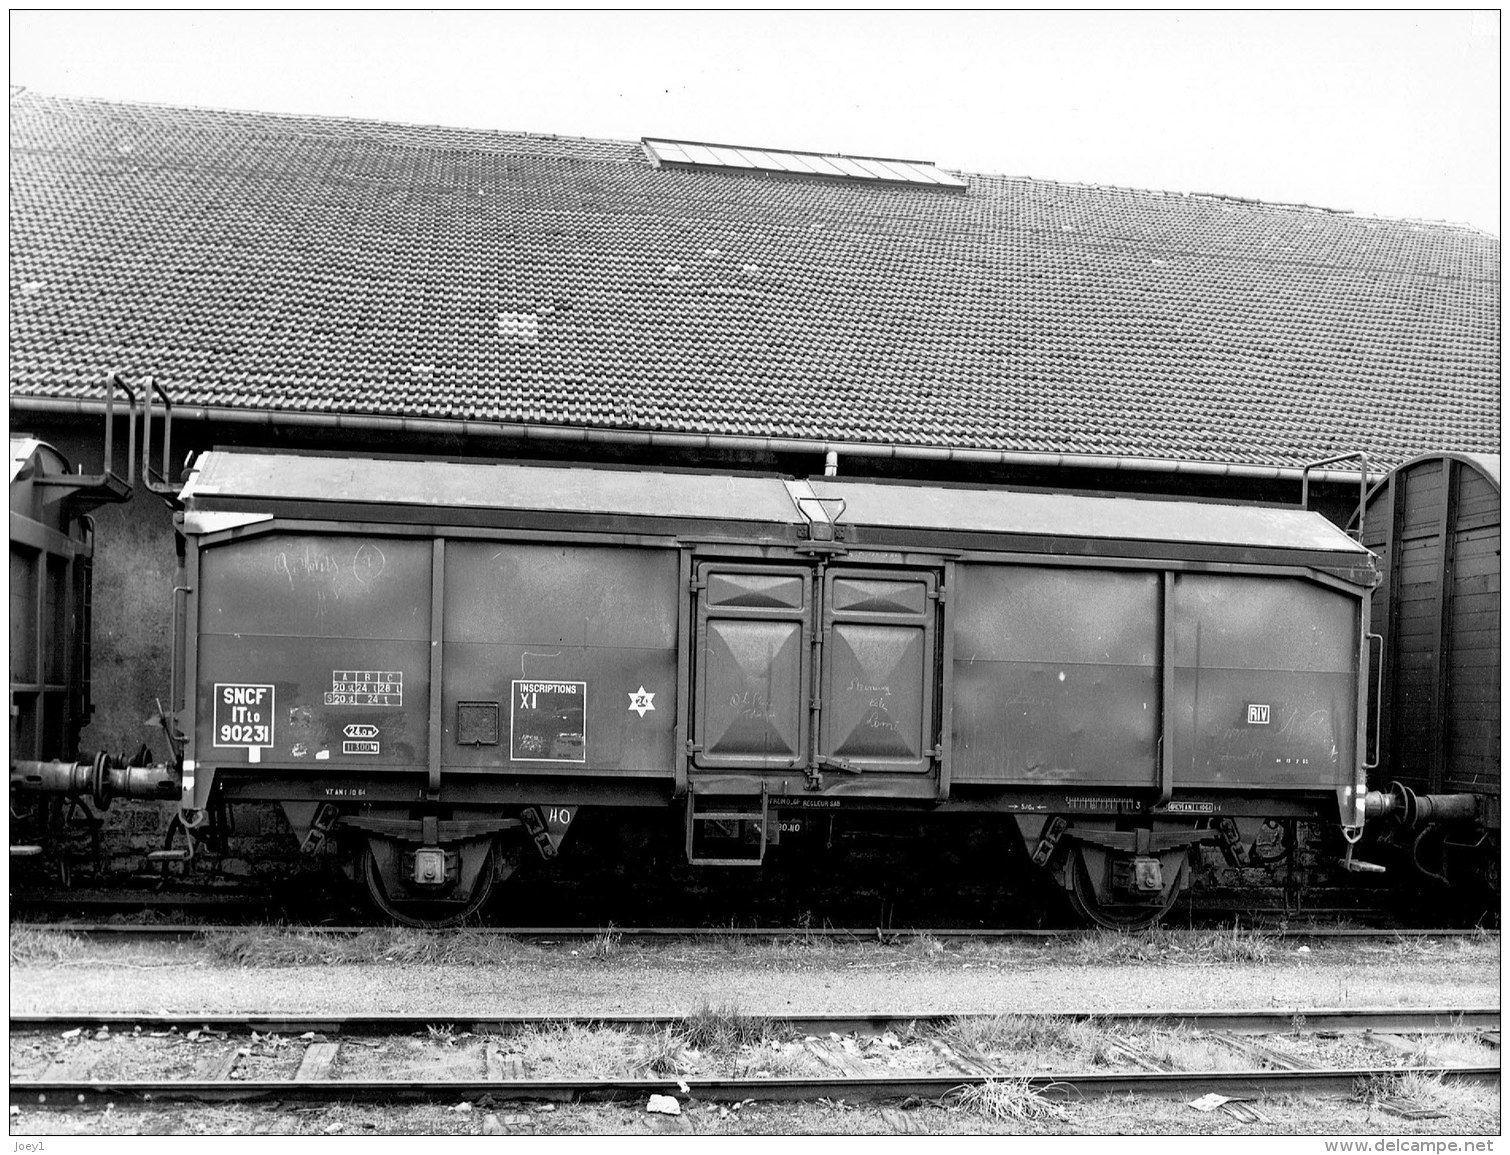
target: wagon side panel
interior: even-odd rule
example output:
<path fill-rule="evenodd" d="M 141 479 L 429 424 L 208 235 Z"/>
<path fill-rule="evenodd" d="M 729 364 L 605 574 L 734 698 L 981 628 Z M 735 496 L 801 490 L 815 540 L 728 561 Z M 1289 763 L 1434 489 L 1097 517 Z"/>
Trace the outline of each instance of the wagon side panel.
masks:
<path fill-rule="evenodd" d="M 444 769 L 543 774 L 605 773 L 669 776 L 674 772 L 677 704 L 678 556 L 674 550 L 587 545 L 451 541 L 447 543 L 441 719 Z"/>
<path fill-rule="evenodd" d="M 1175 575 L 1171 608 L 1174 630 L 1173 740 L 1176 784 L 1238 788 L 1310 788 L 1352 784 L 1356 779 L 1359 628 L 1359 599 L 1298 578 L 1182 573 Z"/>
<path fill-rule="evenodd" d="M 1454 519 L 1447 529 L 1451 538 L 1443 621 L 1445 684 L 1443 697 L 1445 788 L 1448 792 L 1471 792 L 1484 796 L 1490 810 L 1485 816 L 1497 826 L 1500 785 L 1501 693 L 1500 644 L 1500 493 L 1484 474 L 1465 465 L 1458 465 L 1453 506 Z"/>
<path fill-rule="evenodd" d="M 1160 575 L 1149 572 L 1009 565 L 957 565 L 954 641 L 953 777 L 956 782 L 1051 785 L 1153 785 L 1157 780 L 1157 747 L 1160 713 Z"/>
<path fill-rule="evenodd" d="M 200 761 L 232 766 L 259 763 L 317 771 L 422 769 L 429 759 L 429 712 L 431 545 L 429 540 L 360 535 L 275 533 L 224 542 L 200 551 L 196 739 Z"/>

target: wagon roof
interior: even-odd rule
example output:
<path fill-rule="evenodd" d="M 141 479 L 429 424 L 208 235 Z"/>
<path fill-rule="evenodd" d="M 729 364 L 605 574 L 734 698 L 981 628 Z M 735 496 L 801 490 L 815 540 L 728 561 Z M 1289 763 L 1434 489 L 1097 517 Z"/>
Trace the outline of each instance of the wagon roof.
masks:
<path fill-rule="evenodd" d="M 9 441 L 10 463 L 10 481 L 15 482 L 20 474 L 45 459 L 47 463 L 45 472 L 51 474 L 68 472 L 68 463 L 61 453 L 51 445 L 28 436 L 10 436 Z"/>
<path fill-rule="evenodd" d="M 672 474 L 641 470 L 589 469 L 475 461 L 439 461 L 219 451 L 201 455 L 181 495 L 186 504 L 205 497 L 317 503 L 486 509 L 796 523 L 801 520 L 783 486 L 771 478 L 750 475 Z"/>
<path fill-rule="evenodd" d="M 1501 485 L 1501 469 L 1500 456 L 1496 454 L 1460 453 L 1441 453 L 1425 454 L 1401 464 L 1398 469 L 1402 471 L 1408 470 L 1420 463 L 1436 461 L 1444 457 L 1449 457 L 1465 462 L 1484 475 L 1498 491 Z"/>
<path fill-rule="evenodd" d="M 655 164 L 641 143 L 54 98 L 26 92 L 11 99 L 12 392 L 54 401 L 96 396 L 107 371 L 154 375 L 172 391 L 181 415 L 388 416 L 537 427 L 780 439 L 991 452 L 1122 456 L 1286 467 L 1358 448 L 1384 466 L 1429 449 L 1498 452 L 1498 239 L 1470 227 L 1370 218 L 1302 207 L 964 173 L 965 190 Z"/>
<path fill-rule="evenodd" d="M 824 498 L 840 498 L 846 503 L 840 521 L 884 527 L 976 533 L 1051 536 L 1328 551 L 1363 554 L 1368 551 L 1322 516 L 1300 509 L 1033 492 L 813 480 L 813 493 Z"/>
<path fill-rule="evenodd" d="M 14 482 L 20 472 L 24 470 L 31 462 L 33 456 L 39 449 L 43 447 L 43 443 L 33 438 L 24 438 L 11 437 L 9 441 L 10 461 L 10 481 Z"/>
<path fill-rule="evenodd" d="M 219 451 L 201 454 L 181 496 L 191 511 L 207 504 L 256 511 L 261 503 L 296 503 L 309 518 L 323 518 L 321 506 L 410 507 L 666 519 L 689 521 L 752 521 L 797 527 L 807 524 L 793 487 L 779 478 L 757 475 L 608 469 L 509 463 Z M 1156 542 L 1364 554 L 1368 552 L 1317 513 L 1291 509 L 920 485 L 895 485 L 816 479 L 806 483 L 817 497 L 845 502 L 839 523 L 895 529 Z"/>

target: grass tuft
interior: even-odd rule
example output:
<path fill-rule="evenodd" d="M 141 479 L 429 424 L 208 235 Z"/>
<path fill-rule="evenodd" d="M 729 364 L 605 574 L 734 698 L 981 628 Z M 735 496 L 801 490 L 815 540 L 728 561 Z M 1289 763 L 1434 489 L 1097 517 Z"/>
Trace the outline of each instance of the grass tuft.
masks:
<path fill-rule="evenodd" d="M 1376 1073 L 1357 1080 L 1354 1087 L 1354 1098 L 1375 1104 L 1387 1101 L 1398 1100 L 1404 1097 L 1402 1076 L 1394 1073 Z"/>
<path fill-rule="evenodd" d="M 1089 931 L 1072 939 L 1066 953 L 1071 962 L 1082 965 L 1110 965 L 1156 961 L 1164 957 L 1167 933 L 1156 927 L 1148 931 L 1137 933 L 1100 929 Z"/>
<path fill-rule="evenodd" d="M 1353 1100 L 1395 1115 L 1448 1116 L 1466 1114 L 1475 1107 L 1472 1090 L 1459 1085 L 1446 1085 L 1440 1073 L 1405 1072 L 1369 1075 L 1354 1082 Z"/>
<path fill-rule="evenodd" d="M 779 1078 L 799 1076 L 810 1071 L 810 1060 L 799 1043 L 782 1043 L 772 1040 L 742 1049 L 734 1061 L 734 1074 L 740 1078 L 761 1077 Z"/>
<path fill-rule="evenodd" d="M 578 1077 L 595 1078 L 618 1077 L 633 1071 L 637 1063 L 636 1054 L 639 1037 L 617 1027 L 590 1026 L 571 1022 L 528 1023 L 507 1033 L 507 1046 L 524 1055 L 530 1071 L 538 1071 L 542 1078 Z"/>
<path fill-rule="evenodd" d="M 1189 1071 L 1204 1070 L 1211 1071 L 1230 1070 L 1246 1062 L 1219 1043 L 1205 1037 L 1202 1032 L 1181 1026 L 1170 1029 L 1155 1029 L 1141 1040 L 1141 1048 L 1148 1058 L 1173 1070 Z"/>
<path fill-rule="evenodd" d="M 587 957 L 599 961 L 608 961 L 617 955 L 620 951 L 623 936 L 610 922 L 605 930 L 596 935 L 588 945 L 586 952 Z"/>
<path fill-rule="evenodd" d="M 914 937 L 910 945 L 909 953 L 918 953 L 927 961 L 937 961 L 943 958 L 947 952 L 947 945 L 935 936 L 925 934 Z"/>
<path fill-rule="evenodd" d="M 1080 965 L 1104 965 L 1156 963 L 1213 965 L 1269 962 L 1277 956 L 1278 940 L 1274 934 L 1254 929 L 1244 929 L 1235 924 L 1231 928 L 1218 931 L 1176 930 L 1157 926 L 1140 932 L 1129 932 L 1099 929 L 1078 936 L 1070 942 L 1067 952 L 1070 961 Z"/>
<path fill-rule="evenodd" d="M 1235 923 L 1230 930 L 1196 935 L 1186 950 L 1197 955 L 1205 962 L 1214 964 L 1252 962 L 1264 963 L 1270 960 L 1276 948 L 1276 940 L 1272 935 L 1253 929 L 1243 930 Z"/>
<path fill-rule="evenodd" d="M 315 928 L 291 929 L 268 927 L 245 931 L 208 931 L 204 936 L 205 949 L 211 960 L 229 965 L 267 968 L 343 964 L 445 965 L 495 965 L 517 957 L 527 949 L 515 939 L 485 935 L 464 928 L 439 932 L 399 927 L 375 928 L 352 935 L 324 933 Z"/>
<path fill-rule="evenodd" d="M 731 919 L 726 932 L 720 933 L 708 940 L 709 949 L 736 956 L 747 955 L 755 945 Z"/>
<path fill-rule="evenodd" d="M 684 1053 L 686 1048 L 686 1039 L 672 1027 L 666 1027 L 645 1037 L 641 1052 L 635 1062 L 637 1068 L 651 1075 L 674 1076 L 684 1073 L 685 1067 Z"/>
<path fill-rule="evenodd" d="M 10 929 L 9 958 L 11 966 L 42 966 L 57 965 L 68 962 L 83 955 L 86 948 L 85 940 L 70 932 L 46 930 L 12 925 Z"/>
<path fill-rule="evenodd" d="M 780 1032 L 774 1023 L 767 1017 L 747 1014 L 732 1004 L 711 1005 L 705 1001 L 678 1024 L 678 1032 L 687 1046 L 700 1050 L 712 1050 L 734 1051 L 741 1047 L 765 1043 L 779 1036 Z"/>
<path fill-rule="evenodd" d="M 939 1037 L 947 1044 L 977 1051 L 1021 1052 L 1057 1049 L 1065 1045 L 1072 1019 L 1055 1016 L 1042 1017 L 1010 1014 L 1003 1014 L 989 1017 L 969 1016 L 953 1018 L 940 1029 Z"/>
<path fill-rule="evenodd" d="M 1486 1089 L 1463 1082 L 1448 1082 L 1441 1072 L 1430 1073 L 1417 1071 L 1405 1073 L 1398 1077 L 1398 1092 L 1406 1103 L 1428 1110 L 1439 1111 L 1453 1118 L 1463 1118 L 1475 1109 L 1483 1109 Z"/>
<path fill-rule="evenodd" d="M 1114 1065 L 1117 1060 L 1117 1053 L 1112 1036 L 1107 1029 L 1094 1019 L 1070 1021 L 1064 1031 L 1063 1041 L 1066 1048 L 1092 1067 Z"/>
<path fill-rule="evenodd" d="M 989 1080 L 978 1085 L 962 1087 L 950 1093 L 950 1097 L 967 1110 L 996 1121 L 1024 1123 L 1035 1126 L 1047 1121 L 1068 1121 L 1068 1113 L 1063 1106 L 1048 1099 L 1026 1079 Z"/>

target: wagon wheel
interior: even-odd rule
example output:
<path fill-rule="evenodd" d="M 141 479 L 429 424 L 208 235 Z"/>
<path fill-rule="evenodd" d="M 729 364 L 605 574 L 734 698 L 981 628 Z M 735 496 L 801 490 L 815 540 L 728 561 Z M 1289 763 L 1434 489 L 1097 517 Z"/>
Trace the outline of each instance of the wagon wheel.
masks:
<path fill-rule="evenodd" d="M 1173 905 L 1179 893 L 1179 885 L 1170 885 L 1157 904 L 1107 904 L 1098 899 L 1083 862 L 1077 854 L 1071 868 L 1071 886 L 1066 893 L 1072 907 L 1079 916 L 1092 923 L 1109 929 L 1130 932 L 1146 930 L 1158 924 Z"/>
<path fill-rule="evenodd" d="M 425 929 L 439 929 L 460 925 L 482 908 L 492 895 L 494 886 L 500 874 L 507 878 L 517 864 L 517 848 L 502 849 L 495 843 L 489 850 L 471 894 L 464 900 L 450 900 L 439 898 L 391 897 L 384 884 L 374 856 L 369 846 L 363 849 L 360 871 L 369 898 L 378 911 L 398 924 Z"/>

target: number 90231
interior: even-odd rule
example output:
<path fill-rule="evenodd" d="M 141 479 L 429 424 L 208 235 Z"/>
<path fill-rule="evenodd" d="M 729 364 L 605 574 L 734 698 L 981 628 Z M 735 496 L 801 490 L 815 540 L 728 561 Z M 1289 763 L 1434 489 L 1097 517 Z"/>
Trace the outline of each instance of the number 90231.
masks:
<path fill-rule="evenodd" d="M 219 730 L 219 741 L 224 744 L 270 745 L 269 727 L 265 725 L 235 724 L 222 724 Z"/>

